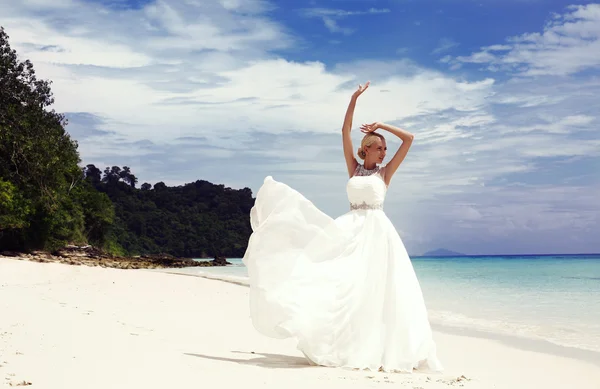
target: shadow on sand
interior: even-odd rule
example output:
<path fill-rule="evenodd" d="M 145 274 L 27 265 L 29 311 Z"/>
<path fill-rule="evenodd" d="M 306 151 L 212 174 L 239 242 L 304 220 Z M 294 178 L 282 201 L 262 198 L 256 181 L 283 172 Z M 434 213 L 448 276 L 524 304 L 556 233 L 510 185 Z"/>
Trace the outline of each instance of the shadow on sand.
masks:
<path fill-rule="evenodd" d="M 193 353 L 184 353 L 185 355 L 218 361 L 222 361 L 257 366 L 267 368 L 305 368 L 312 367 L 306 358 L 276 354 L 263 353 L 236 351 L 232 351 L 235 353 L 256 356 L 255 358 L 245 359 L 228 358 L 205 355 Z"/>

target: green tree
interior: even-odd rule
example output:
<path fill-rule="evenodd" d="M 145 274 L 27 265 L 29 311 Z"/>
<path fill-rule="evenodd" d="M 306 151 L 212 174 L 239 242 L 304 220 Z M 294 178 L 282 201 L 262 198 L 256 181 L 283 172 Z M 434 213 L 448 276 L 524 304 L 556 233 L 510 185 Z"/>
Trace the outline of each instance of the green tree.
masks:
<path fill-rule="evenodd" d="M 65 130 L 67 122 L 64 116 L 50 109 L 54 102 L 49 81 L 38 79 L 30 60 L 20 61 L 15 50 L 11 49 L 5 29 L 0 26 L 0 179 L 3 183 L 0 189 L 2 196 L 2 209 L 0 247 L 19 249 L 37 248 L 54 249 L 68 242 L 85 242 L 86 233 L 84 203 L 89 194 L 81 188 L 84 176 L 82 170 L 78 165 L 80 161 L 76 143 Z"/>
<path fill-rule="evenodd" d="M 4 229 L 5 230 L 22 228 L 26 227 L 28 222 L 27 217 L 30 212 L 30 206 L 27 200 L 23 198 L 12 183 L 4 181 L 0 178 L 0 235 Z"/>
<path fill-rule="evenodd" d="M 108 195 L 115 207 L 114 230 L 114 238 L 117 244 L 130 254 L 168 253 L 175 256 L 192 257 L 203 257 L 219 255 L 231 257 L 240 257 L 244 254 L 251 231 L 249 220 L 249 213 L 254 203 L 251 190 L 247 188 L 236 190 L 204 181 L 198 181 L 181 186 L 169 187 L 162 181 L 153 185 L 144 182 L 139 190 L 131 186 L 129 181 L 116 179 L 117 173 L 126 172 L 133 175 L 128 167 L 106 167 L 102 178 L 98 179 L 97 172 L 101 170 L 89 164 L 86 168 L 86 180 L 94 180 L 96 189 Z"/>

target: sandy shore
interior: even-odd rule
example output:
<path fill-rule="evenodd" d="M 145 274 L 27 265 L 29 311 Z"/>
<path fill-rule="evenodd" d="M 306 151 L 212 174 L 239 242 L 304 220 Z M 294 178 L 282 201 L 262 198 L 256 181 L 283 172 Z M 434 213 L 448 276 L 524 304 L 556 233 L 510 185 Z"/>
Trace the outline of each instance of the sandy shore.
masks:
<path fill-rule="evenodd" d="M 121 388 L 278 388 L 343 388 L 396 387 L 416 389 L 459 387 L 472 388 L 545 388 L 600 388 L 600 366 L 591 362 L 517 348 L 496 340 L 435 332 L 439 355 L 446 368 L 444 374 L 391 374 L 337 369 L 309 366 L 291 341 L 272 340 L 256 333 L 249 320 L 247 287 L 208 279 L 140 270 L 125 270 L 22 261 L 0 258 L 0 381 L 7 387 L 25 385 L 34 388 L 62 389 Z"/>

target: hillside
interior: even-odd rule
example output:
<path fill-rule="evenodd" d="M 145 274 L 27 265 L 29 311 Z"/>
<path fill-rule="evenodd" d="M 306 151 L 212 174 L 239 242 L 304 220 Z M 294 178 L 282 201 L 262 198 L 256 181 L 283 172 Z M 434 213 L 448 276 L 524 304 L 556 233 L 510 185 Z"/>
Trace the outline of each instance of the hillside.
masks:
<path fill-rule="evenodd" d="M 465 256 L 465 254 L 448 250 L 443 248 L 439 248 L 425 253 L 421 256 L 432 257 L 453 256 Z"/>

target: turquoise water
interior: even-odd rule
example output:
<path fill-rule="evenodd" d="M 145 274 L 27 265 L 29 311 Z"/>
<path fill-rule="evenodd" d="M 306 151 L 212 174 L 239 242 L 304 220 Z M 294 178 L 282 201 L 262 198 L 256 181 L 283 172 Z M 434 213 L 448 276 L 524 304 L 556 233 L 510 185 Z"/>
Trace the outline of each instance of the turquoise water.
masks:
<path fill-rule="evenodd" d="M 545 340 L 560 345 L 600 352 L 600 255 L 577 255 L 573 256 L 504 256 L 412 258 L 413 265 L 422 286 L 432 323 L 444 325 Z M 186 273 L 210 275 L 221 278 L 247 278 L 247 272 L 240 259 L 229 259 L 233 266 L 214 268 L 185 269 Z"/>

